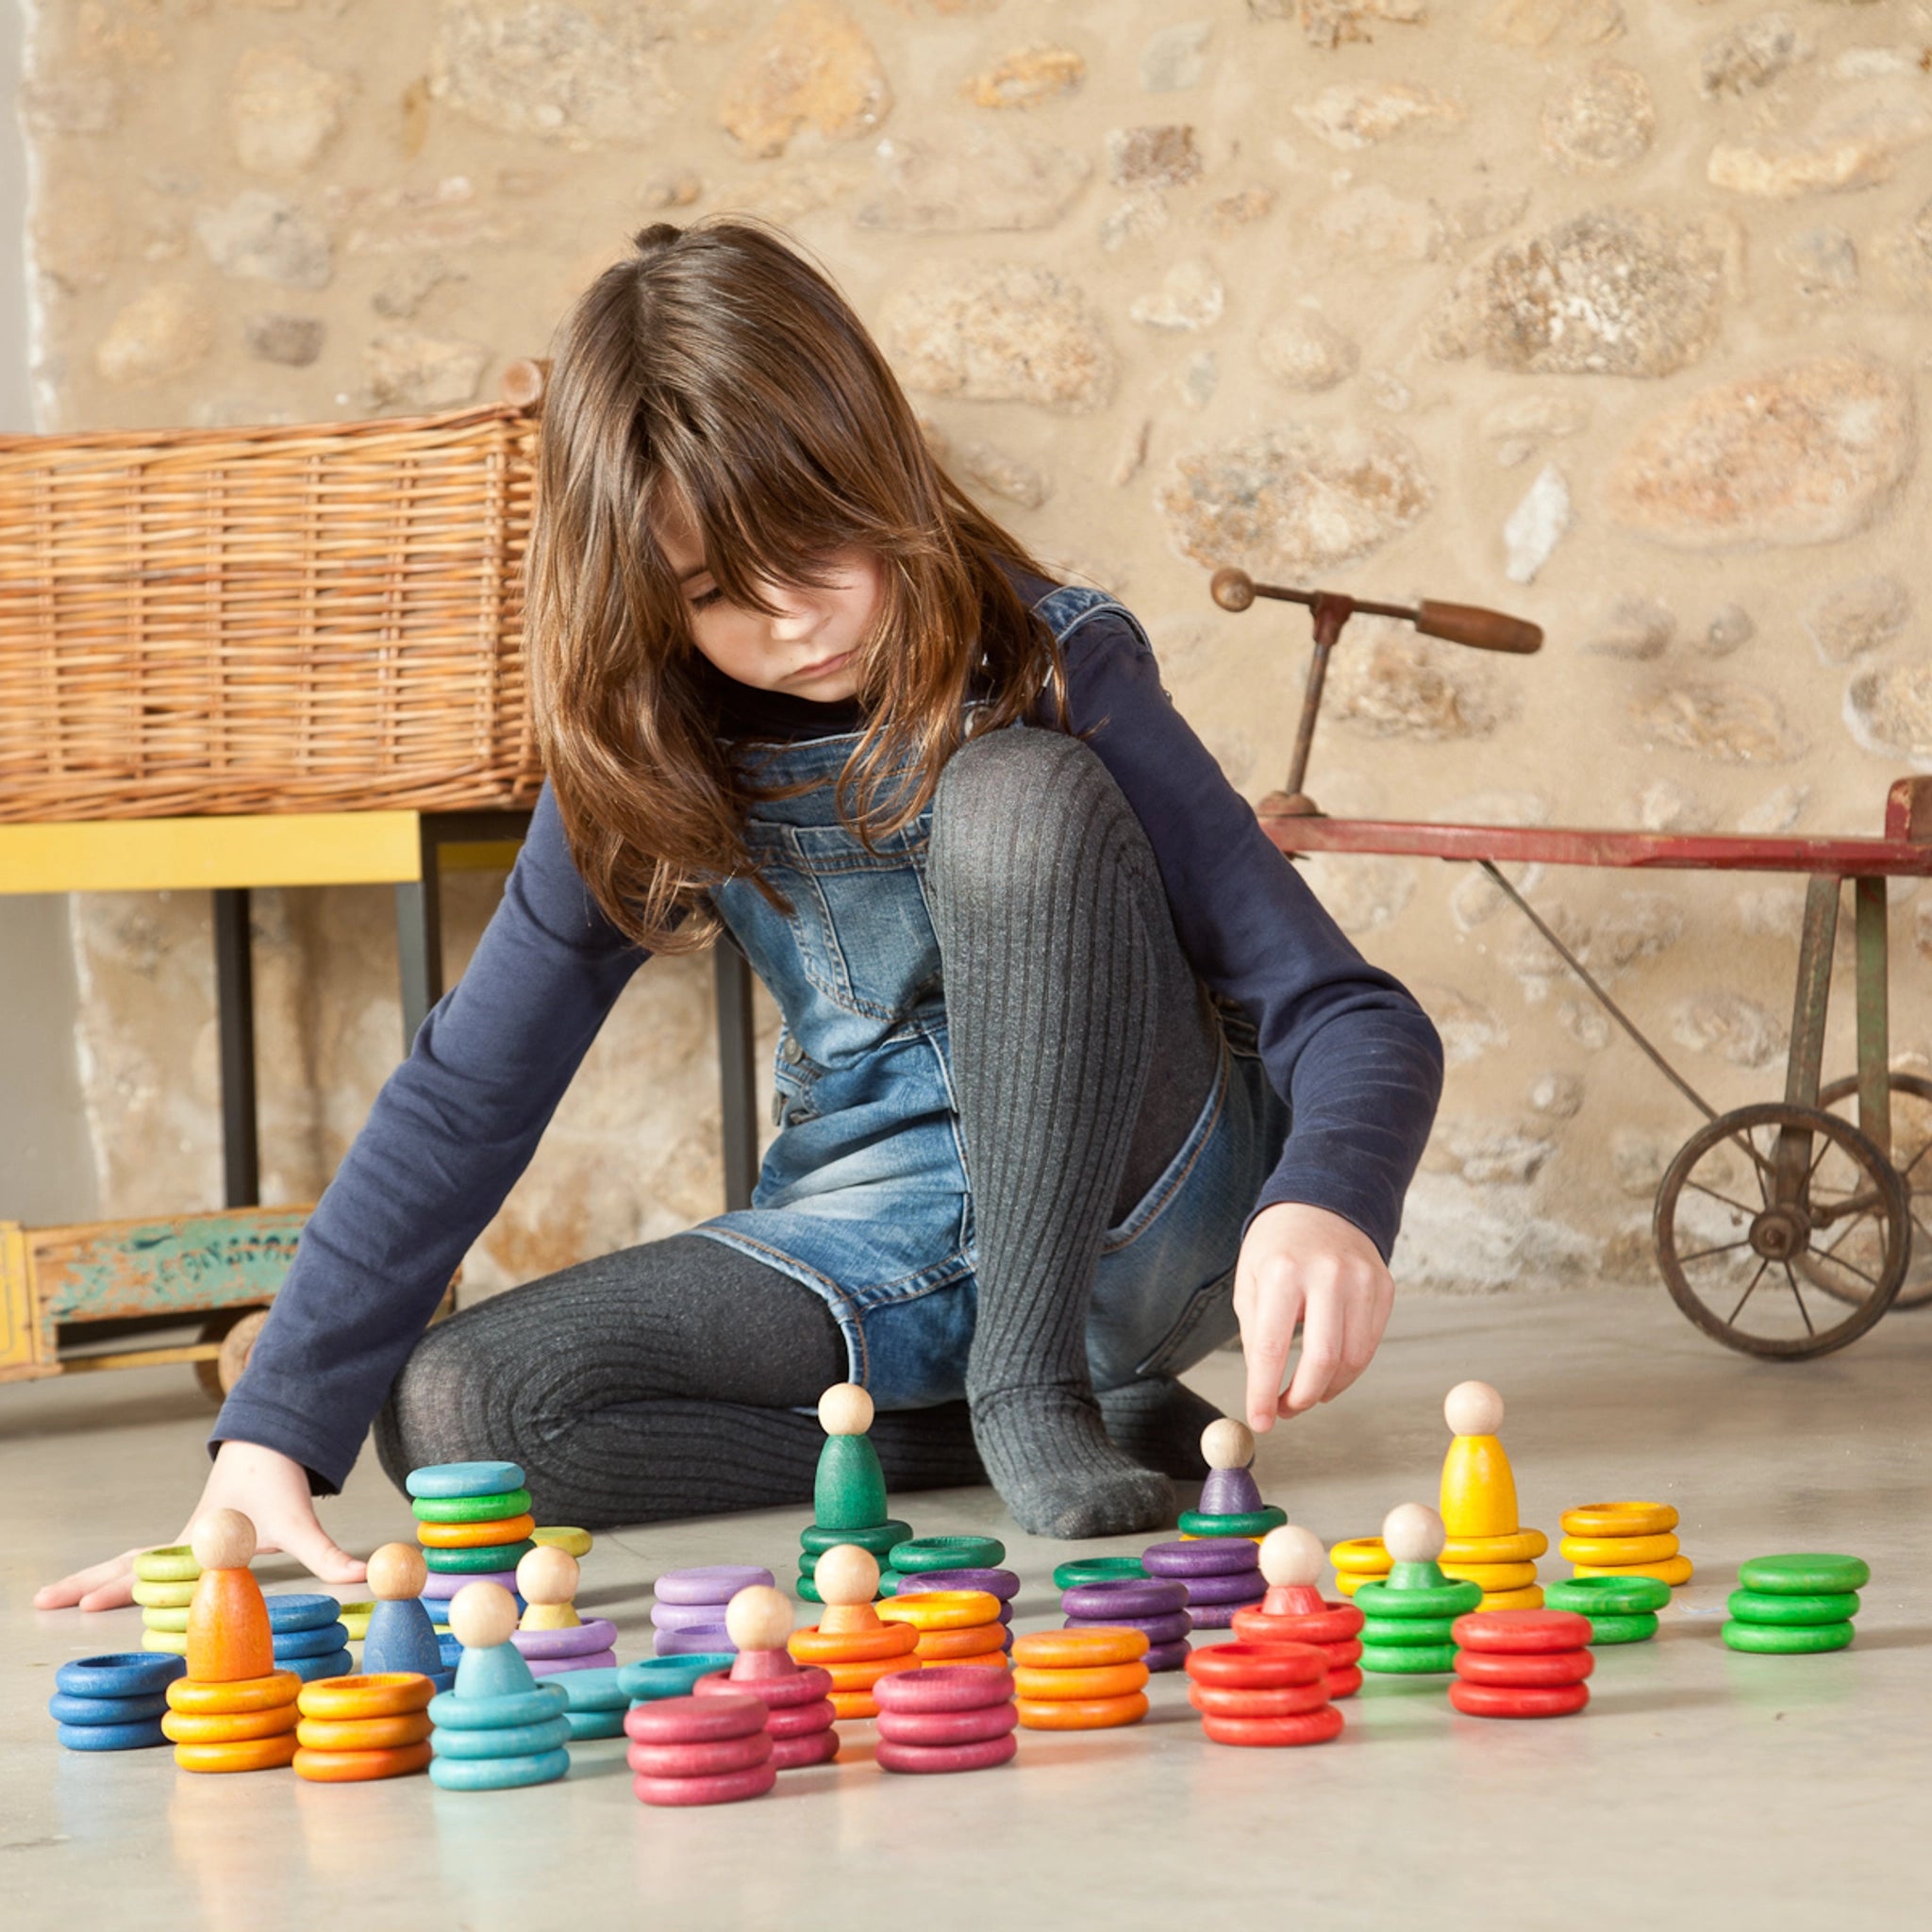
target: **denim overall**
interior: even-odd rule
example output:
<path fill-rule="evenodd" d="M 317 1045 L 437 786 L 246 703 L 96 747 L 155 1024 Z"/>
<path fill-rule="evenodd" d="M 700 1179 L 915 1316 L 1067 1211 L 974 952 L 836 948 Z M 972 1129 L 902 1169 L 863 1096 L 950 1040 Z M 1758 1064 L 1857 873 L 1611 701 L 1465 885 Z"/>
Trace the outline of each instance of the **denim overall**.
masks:
<path fill-rule="evenodd" d="M 834 785 L 859 735 L 841 735 L 758 748 L 752 772 L 759 786 L 821 781 L 796 797 L 757 802 L 745 834 L 756 867 L 792 906 L 784 917 L 741 875 L 711 890 L 717 910 L 781 1010 L 773 1118 L 781 1130 L 764 1157 L 751 1208 L 719 1214 L 689 1230 L 724 1242 L 796 1278 L 824 1298 L 848 1341 L 852 1375 L 884 1409 L 923 1407 L 961 1398 L 976 1307 L 974 1215 L 950 1075 L 947 1016 L 926 875 L 932 806 L 869 852 L 835 813 Z M 1231 1290 L 1241 1228 L 1280 1152 L 1290 1117 L 1258 1059 L 1252 1024 L 1236 1005 L 1216 999 L 1224 1035 L 1213 1089 L 1171 1164 L 1102 1243 L 1088 1325 L 1088 1356 L 1096 1390 L 1188 1366 L 1235 1334 Z M 1054 591 L 1035 608 L 1062 641 L 1098 610 L 1132 617 L 1102 591 L 1070 585 Z"/>

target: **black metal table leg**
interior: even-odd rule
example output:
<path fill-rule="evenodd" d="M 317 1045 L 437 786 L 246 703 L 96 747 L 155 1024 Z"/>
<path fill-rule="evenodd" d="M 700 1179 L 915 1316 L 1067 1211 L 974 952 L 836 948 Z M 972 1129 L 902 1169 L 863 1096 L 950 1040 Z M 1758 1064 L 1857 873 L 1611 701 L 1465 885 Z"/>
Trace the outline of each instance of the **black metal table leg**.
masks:
<path fill-rule="evenodd" d="M 726 1211 L 749 1208 L 758 1165 L 755 1074 L 753 1061 L 752 974 L 742 953 L 728 939 L 721 937 L 714 947 L 714 975 L 721 1084 L 723 1156 Z"/>
<path fill-rule="evenodd" d="M 215 889 L 213 898 L 225 1201 L 229 1208 L 258 1205 L 259 1195 L 258 1123 L 249 891 L 245 888 Z"/>

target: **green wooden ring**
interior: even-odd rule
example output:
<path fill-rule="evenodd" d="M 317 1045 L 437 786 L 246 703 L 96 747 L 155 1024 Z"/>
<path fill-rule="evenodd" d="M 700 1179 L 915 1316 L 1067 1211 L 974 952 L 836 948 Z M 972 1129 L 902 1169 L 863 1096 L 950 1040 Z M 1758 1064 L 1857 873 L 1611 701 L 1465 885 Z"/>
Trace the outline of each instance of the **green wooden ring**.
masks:
<path fill-rule="evenodd" d="M 1053 1573 L 1053 1581 L 1056 1588 L 1063 1591 L 1103 1581 L 1143 1579 L 1147 1574 L 1139 1557 L 1110 1556 L 1070 1560 L 1058 1566 Z"/>
<path fill-rule="evenodd" d="M 152 1631 L 185 1634 L 188 1628 L 191 1606 L 175 1607 L 143 1607 L 142 1615 L 143 1628 Z"/>
<path fill-rule="evenodd" d="M 971 1534 L 932 1536 L 906 1540 L 893 1546 L 890 1554 L 891 1567 L 902 1576 L 929 1571 L 998 1568 L 1005 1563 L 1006 1546 L 998 1539 Z"/>
<path fill-rule="evenodd" d="M 896 1544 L 909 1540 L 912 1535 L 910 1524 L 890 1518 L 886 1523 L 861 1530 L 838 1530 L 812 1524 L 800 1532 L 800 1548 L 815 1557 L 841 1545 L 853 1544 L 865 1549 L 884 1563 Z"/>
<path fill-rule="evenodd" d="M 200 1567 L 189 1546 L 178 1545 L 141 1552 L 134 1559 L 134 1571 L 137 1578 L 149 1582 L 192 1582 L 200 1575 Z"/>
<path fill-rule="evenodd" d="M 444 1498 L 415 1498 L 411 1504 L 412 1513 L 418 1521 L 439 1524 L 462 1524 L 508 1519 L 529 1513 L 532 1498 L 526 1487 L 494 1494 Z"/>
<path fill-rule="evenodd" d="M 897 1578 L 890 1569 L 881 1568 L 875 1598 L 889 1597 L 895 1593 L 898 1586 Z M 802 1552 L 799 1560 L 799 1574 L 801 1578 L 815 1578 L 816 1567 L 820 1558 L 808 1552 Z"/>
<path fill-rule="evenodd" d="M 1265 1506 L 1258 1510 L 1223 1515 L 1207 1514 L 1197 1510 L 1182 1511 L 1178 1519 L 1178 1528 L 1182 1535 L 1192 1537 L 1259 1537 L 1288 1522 L 1286 1511 L 1277 1506 Z"/>
<path fill-rule="evenodd" d="M 142 1641 L 142 1649 L 146 1652 L 164 1653 L 186 1657 L 188 1645 L 185 1630 L 181 1632 L 144 1629 Z"/>
<path fill-rule="evenodd" d="M 801 1574 L 796 1582 L 794 1593 L 800 1600 L 817 1605 L 823 1604 L 823 1599 L 814 1581 L 808 1575 Z"/>
<path fill-rule="evenodd" d="M 1396 1647 L 1364 1643 L 1358 1663 L 1363 1671 L 1386 1674 L 1428 1674 L 1454 1672 L 1457 1647 L 1454 1643 L 1410 1647 Z"/>
<path fill-rule="evenodd" d="M 1388 1647 L 1410 1648 L 1453 1643 L 1454 1617 L 1406 1620 L 1366 1618 L 1360 1633 L 1361 1641 Z"/>
<path fill-rule="evenodd" d="M 1391 1581 L 1374 1580 L 1363 1583 L 1354 1593 L 1354 1602 L 1372 1619 L 1451 1618 L 1479 1608 L 1484 1592 L 1480 1584 L 1464 1581 L 1445 1581 L 1439 1584 L 1398 1588 Z"/>
<path fill-rule="evenodd" d="M 1748 1591 L 1780 1595 L 1850 1592 L 1861 1590 L 1871 1579 L 1870 1564 L 1854 1556 L 1810 1553 L 1795 1555 L 1780 1555 L 1750 1559 L 1740 1565 L 1739 1583 Z"/>
<path fill-rule="evenodd" d="M 133 1603 L 145 1608 L 187 1608 L 192 1603 L 196 1585 L 192 1580 L 170 1581 L 150 1581 L 137 1576 L 131 1590 Z"/>
<path fill-rule="evenodd" d="M 1824 1624 L 1849 1621 L 1857 1614 L 1862 1603 L 1857 1591 L 1782 1595 L 1741 1589 L 1732 1591 L 1726 1603 L 1731 1618 L 1763 1626 L 1798 1626 Z"/>
<path fill-rule="evenodd" d="M 1852 1644 L 1856 1626 L 1849 1621 L 1832 1624 L 1788 1626 L 1768 1625 L 1732 1620 L 1723 1624 L 1723 1641 L 1734 1651 L 1770 1655 L 1806 1655 L 1840 1650 Z"/>
<path fill-rule="evenodd" d="M 1658 1617 L 1653 1612 L 1591 1615 L 1591 1646 L 1621 1644 L 1647 1641 L 1655 1637 L 1659 1626 Z"/>
<path fill-rule="evenodd" d="M 448 1574 L 489 1574 L 514 1571 L 522 1557 L 537 1546 L 526 1539 L 514 1543 L 455 1549 L 425 1549 L 422 1552 L 427 1568 L 432 1572 Z"/>
<path fill-rule="evenodd" d="M 1668 1606 L 1672 1597 L 1671 1586 L 1657 1578 L 1646 1576 L 1622 1577 L 1572 1577 L 1544 1586 L 1545 1607 L 1579 1613 L 1595 1618 L 1602 1615 L 1631 1616 L 1657 1611 Z"/>

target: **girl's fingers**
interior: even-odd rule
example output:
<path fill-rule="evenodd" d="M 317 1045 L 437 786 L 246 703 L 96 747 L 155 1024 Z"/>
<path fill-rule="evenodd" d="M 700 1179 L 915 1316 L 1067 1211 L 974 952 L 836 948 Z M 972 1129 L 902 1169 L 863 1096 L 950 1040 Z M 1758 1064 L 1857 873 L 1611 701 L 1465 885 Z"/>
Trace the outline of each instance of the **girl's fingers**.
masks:
<path fill-rule="evenodd" d="M 1301 1315 L 1301 1291 L 1291 1278 L 1270 1292 L 1265 1290 L 1257 1294 L 1257 1308 L 1243 1327 L 1243 1350 L 1246 1366 L 1246 1404 L 1249 1425 L 1257 1433 L 1266 1433 L 1277 1415 L 1277 1402 L 1297 1321 Z"/>
<path fill-rule="evenodd" d="M 1294 1377 L 1281 1403 L 1282 1413 L 1291 1416 L 1304 1412 L 1322 1400 L 1339 1363 L 1342 1343 L 1341 1298 L 1336 1282 L 1332 1278 L 1310 1289 L 1303 1313 L 1301 1353 Z"/>
<path fill-rule="evenodd" d="M 35 1609 L 55 1609 L 77 1607 L 86 1611 L 118 1608 L 131 1603 L 132 1561 L 136 1552 L 130 1551 L 69 1575 L 38 1591 L 32 1600 Z"/>
<path fill-rule="evenodd" d="M 306 1522 L 293 1522 L 281 1525 L 275 1542 L 281 1551 L 300 1562 L 317 1578 L 330 1583 L 356 1583 L 365 1580 L 366 1565 L 339 1547 L 312 1516 Z"/>
<path fill-rule="evenodd" d="M 1369 1292 L 1346 1297 L 1341 1356 L 1322 1401 L 1332 1401 L 1355 1383 L 1373 1359 L 1386 1317 L 1374 1293 Z"/>

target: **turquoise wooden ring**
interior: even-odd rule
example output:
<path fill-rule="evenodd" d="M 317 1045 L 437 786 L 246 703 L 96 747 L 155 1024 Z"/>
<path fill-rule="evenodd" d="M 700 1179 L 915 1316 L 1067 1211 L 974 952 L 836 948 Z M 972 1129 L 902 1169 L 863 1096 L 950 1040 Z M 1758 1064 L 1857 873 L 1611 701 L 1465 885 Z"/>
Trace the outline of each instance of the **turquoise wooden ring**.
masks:
<path fill-rule="evenodd" d="M 562 1714 L 566 1707 L 563 1689 L 547 1681 L 528 1690 L 491 1694 L 458 1696 L 452 1691 L 438 1694 L 427 1707 L 432 1723 L 438 1729 L 492 1729 L 540 1723 Z"/>
<path fill-rule="evenodd" d="M 619 1710 L 579 1709 L 574 1707 L 565 1713 L 572 1742 L 600 1739 L 624 1737 L 624 1712 Z"/>
<path fill-rule="evenodd" d="M 430 1740 L 433 1753 L 439 1757 L 474 1760 L 534 1755 L 566 1747 L 573 1733 L 565 1716 L 561 1714 L 536 1722 L 515 1725 L 466 1729 L 443 1728 L 433 1730 Z"/>
<path fill-rule="evenodd" d="M 698 1678 L 721 1670 L 728 1670 L 736 1660 L 736 1653 L 693 1653 L 689 1655 L 658 1657 L 618 1667 L 618 1682 L 631 1702 L 640 1703 L 690 1694 Z"/>
<path fill-rule="evenodd" d="M 438 1788 L 452 1790 L 492 1790 L 541 1784 L 565 1776 L 571 1765 L 568 1749 L 558 1748 L 540 1754 L 473 1759 L 432 1757 L 427 1774 Z"/>
<path fill-rule="evenodd" d="M 552 1680 L 563 1688 L 570 1711 L 577 1712 L 614 1711 L 622 1715 L 633 1700 L 621 1682 L 619 1669 L 614 1667 L 594 1667 L 557 1674 Z"/>
<path fill-rule="evenodd" d="M 56 1690 L 68 1695 L 98 1698 L 144 1696 L 164 1692 L 168 1684 L 186 1674 L 186 1660 L 174 1655 L 140 1653 L 106 1654 L 69 1662 L 58 1667 L 56 1675 Z"/>
<path fill-rule="evenodd" d="M 523 1467 L 508 1461 L 479 1460 L 424 1466 L 408 1473 L 404 1481 L 407 1493 L 413 1498 L 443 1499 L 507 1492 L 526 1486 Z"/>

